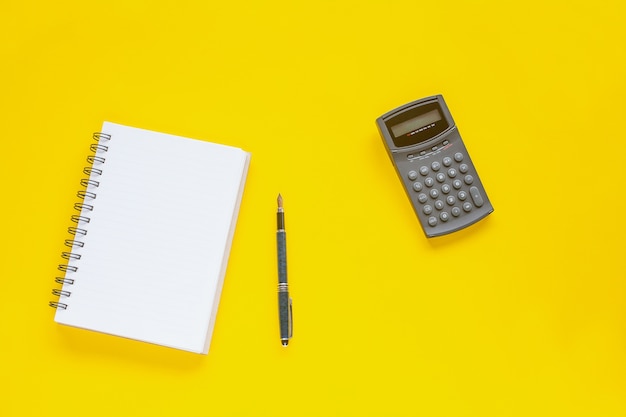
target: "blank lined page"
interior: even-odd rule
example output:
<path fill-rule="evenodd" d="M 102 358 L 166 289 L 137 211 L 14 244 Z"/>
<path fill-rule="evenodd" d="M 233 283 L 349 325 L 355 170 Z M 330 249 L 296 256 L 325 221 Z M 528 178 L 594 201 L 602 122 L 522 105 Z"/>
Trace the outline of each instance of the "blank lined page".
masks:
<path fill-rule="evenodd" d="M 104 163 L 94 163 L 94 167 L 102 171 L 101 175 L 91 174 L 91 179 L 99 183 L 98 187 L 90 186 L 87 190 L 96 194 L 96 199 L 85 198 L 85 203 L 93 206 L 93 211 L 83 210 L 80 215 L 90 220 L 78 226 L 88 233 L 75 239 L 84 243 L 83 247 L 74 246 L 72 252 L 81 256 L 68 264 L 77 268 L 76 272 L 67 272 L 66 276 L 74 280 L 74 285 L 64 284 L 63 290 L 72 293 L 60 301 L 68 305 L 66 309 L 57 309 L 55 320 L 60 323 L 199 353 L 207 353 L 249 162 L 249 154 L 237 148 L 104 122 L 103 132 L 111 135 L 110 141 L 99 142 L 109 150 L 96 153 L 106 159 Z"/>

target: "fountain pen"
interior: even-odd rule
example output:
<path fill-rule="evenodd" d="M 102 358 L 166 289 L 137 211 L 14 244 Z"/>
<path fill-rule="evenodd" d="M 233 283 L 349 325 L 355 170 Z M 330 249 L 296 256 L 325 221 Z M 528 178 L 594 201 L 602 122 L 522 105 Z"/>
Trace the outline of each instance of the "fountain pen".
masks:
<path fill-rule="evenodd" d="M 279 193 L 277 200 L 278 205 L 277 216 L 277 235 L 278 273 L 278 297 L 279 315 L 280 339 L 283 346 L 287 346 L 293 333 L 292 312 L 292 301 L 289 295 L 287 277 L 286 244 L 286 239 L 283 202 L 282 196 Z"/>

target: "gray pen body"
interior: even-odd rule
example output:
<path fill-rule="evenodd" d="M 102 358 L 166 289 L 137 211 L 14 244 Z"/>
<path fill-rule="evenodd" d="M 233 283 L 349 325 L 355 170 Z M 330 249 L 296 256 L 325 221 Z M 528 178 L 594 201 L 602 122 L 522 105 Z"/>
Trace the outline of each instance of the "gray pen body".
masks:
<path fill-rule="evenodd" d="M 279 280 L 278 287 L 279 318 L 280 332 L 280 339 L 285 346 L 291 336 L 291 324 L 290 299 L 288 290 L 287 275 L 286 250 L 286 235 L 284 227 L 284 214 L 280 209 L 277 215 L 277 236 L 278 266 L 278 276 Z"/>

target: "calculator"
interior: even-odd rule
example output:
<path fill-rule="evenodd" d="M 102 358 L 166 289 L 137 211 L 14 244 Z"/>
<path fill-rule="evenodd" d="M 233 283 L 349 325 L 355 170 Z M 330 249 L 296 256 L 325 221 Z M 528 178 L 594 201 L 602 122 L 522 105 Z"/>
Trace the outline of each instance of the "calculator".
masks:
<path fill-rule="evenodd" d="M 444 235 L 460 230 L 477 222 L 493 212 L 493 208 L 468 152 L 442 95 L 436 95 L 411 102 L 386 113 L 376 120 L 377 126 L 391 160 L 425 234 L 428 238 Z"/>

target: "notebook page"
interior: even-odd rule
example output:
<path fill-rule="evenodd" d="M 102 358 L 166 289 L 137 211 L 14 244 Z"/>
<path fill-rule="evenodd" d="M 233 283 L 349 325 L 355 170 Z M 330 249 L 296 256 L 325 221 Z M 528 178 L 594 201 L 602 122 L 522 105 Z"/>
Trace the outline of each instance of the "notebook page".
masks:
<path fill-rule="evenodd" d="M 81 238 L 85 247 L 73 249 L 82 258 L 70 262 L 79 270 L 67 273 L 76 281 L 66 289 L 72 293 L 64 302 L 68 304 L 67 310 L 58 309 L 54 320 L 61 323 L 186 350 L 206 353 L 214 316 L 216 311 L 247 168 L 249 155 L 240 149 L 113 124 L 105 123 L 102 130 L 111 135 L 101 174 L 97 179 L 101 185 L 92 190 L 97 196 L 93 201 L 94 210 L 81 214 L 91 219 L 84 227 L 88 234 Z"/>

